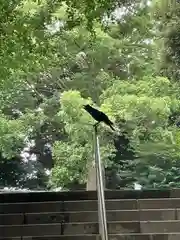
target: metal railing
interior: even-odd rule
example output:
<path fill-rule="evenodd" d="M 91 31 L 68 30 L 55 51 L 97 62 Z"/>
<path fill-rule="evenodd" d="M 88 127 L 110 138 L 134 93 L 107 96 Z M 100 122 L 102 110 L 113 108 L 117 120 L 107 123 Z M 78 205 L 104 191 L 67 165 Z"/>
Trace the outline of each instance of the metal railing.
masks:
<path fill-rule="evenodd" d="M 103 174 L 101 160 L 100 155 L 99 140 L 97 130 L 97 125 L 95 125 L 94 128 L 94 138 L 95 147 L 94 145 L 95 157 L 96 176 L 97 191 L 98 201 L 98 209 L 99 227 L 99 233 L 101 237 L 101 240 L 108 240 L 107 219 L 106 216 L 105 197 L 104 196 L 104 187 Z"/>

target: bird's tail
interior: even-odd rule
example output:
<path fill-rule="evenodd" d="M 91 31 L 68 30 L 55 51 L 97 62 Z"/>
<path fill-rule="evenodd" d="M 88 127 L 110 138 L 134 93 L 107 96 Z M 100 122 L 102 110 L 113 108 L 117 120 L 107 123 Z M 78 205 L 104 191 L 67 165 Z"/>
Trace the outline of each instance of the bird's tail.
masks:
<path fill-rule="evenodd" d="M 109 124 L 110 128 L 114 131 L 115 131 L 115 129 L 112 125 L 114 124 L 111 124 L 113 123 Z"/>
<path fill-rule="evenodd" d="M 120 133 L 121 135 L 121 131 L 115 126 L 114 127 L 114 123 L 109 120 L 108 125 L 115 133 L 119 135 Z"/>
<path fill-rule="evenodd" d="M 109 127 L 114 131 L 115 131 L 115 127 L 114 129 L 113 124 L 114 126 L 113 121 L 112 123 L 109 119 L 108 123 Z"/>

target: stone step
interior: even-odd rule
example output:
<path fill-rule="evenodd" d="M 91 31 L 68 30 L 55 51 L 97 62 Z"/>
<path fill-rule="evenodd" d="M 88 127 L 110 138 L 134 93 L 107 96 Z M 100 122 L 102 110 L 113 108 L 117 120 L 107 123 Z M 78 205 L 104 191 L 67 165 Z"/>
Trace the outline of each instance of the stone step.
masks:
<path fill-rule="evenodd" d="M 47 192 L 43 191 L 39 192 L 19 192 L 15 191 L 17 192 L 0 192 L 0 203 L 26 202 L 34 202 L 57 201 L 62 200 L 60 201 L 89 200 L 97 200 L 97 192 L 95 191 L 79 191 L 57 192 Z M 180 189 L 169 189 L 161 190 L 157 189 L 154 189 L 150 190 L 106 190 L 105 193 L 105 198 L 108 199 L 132 199 L 163 198 L 180 198 Z"/>
<path fill-rule="evenodd" d="M 64 235 L 72 235 L 72 236 L 80 234 L 84 235 L 93 234 L 99 234 L 98 227 L 98 223 L 97 222 L 93 223 L 76 223 L 54 224 L 46 224 L 26 225 L 22 225 L 0 226 L 0 237 L 9 237 L 32 236 L 50 236 L 55 235 L 53 236 Z M 146 221 L 138 222 L 140 221 L 124 222 L 108 222 L 108 234 L 139 233 L 153 234 L 158 233 L 180 233 L 180 221 L 175 221 L 172 220 L 168 221 Z"/>
<path fill-rule="evenodd" d="M 109 240 L 179 240 L 180 238 L 180 234 L 176 233 L 170 233 L 166 234 L 160 233 L 162 234 L 109 234 Z M 98 235 L 76 235 L 74 236 L 57 236 L 39 237 L 26 237 L 8 238 L 1 238 L 0 236 L 0 240 L 101 240 L 100 236 Z"/>
<path fill-rule="evenodd" d="M 68 201 L 62 202 L 64 201 L 48 202 L 42 202 L 12 203 L 1 203 L 0 206 L 0 214 L 17 213 L 26 213 L 53 212 L 76 211 L 97 211 L 98 202 L 95 200 L 85 200 L 83 201 Z M 126 199 L 110 200 L 106 200 L 106 209 L 109 210 L 124 210 L 147 209 L 171 209 L 180 208 L 180 198 L 165 198 L 163 199 Z"/>
<path fill-rule="evenodd" d="M 0 214 L 0 225 L 11 225 L 32 224 L 45 224 L 49 223 L 74 222 L 98 222 L 98 211 L 81 211 L 79 212 L 63 212 L 37 213 L 15 214 Z M 149 209 L 145 210 L 115 210 L 107 211 L 107 221 L 135 221 L 170 220 L 180 220 L 180 209 Z"/>
<path fill-rule="evenodd" d="M 167 233 L 163 233 L 159 234 L 109 234 L 109 240 L 179 240 L 180 238 L 180 234 L 178 233 L 171 233 L 165 234 Z M 39 237 L 26 237 L 8 238 L 1 238 L 0 236 L 0 240 L 101 240 L 100 236 L 98 235 L 79 235 L 71 236 L 65 235 L 67 236 L 57 236 Z"/>

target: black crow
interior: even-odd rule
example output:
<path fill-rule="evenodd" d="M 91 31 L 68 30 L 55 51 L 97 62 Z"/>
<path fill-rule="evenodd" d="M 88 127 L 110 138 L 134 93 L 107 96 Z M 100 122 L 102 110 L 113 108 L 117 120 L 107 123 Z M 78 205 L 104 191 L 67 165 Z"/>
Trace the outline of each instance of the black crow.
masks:
<path fill-rule="evenodd" d="M 107 115 L 104 113 L 92 107 L 88 104 L 89 105 L 83 105 L 84 109 L 95 119 L 98 123 L 94 125 L 98 125 L 100 122 L 104 122 L 107 125 L 114 131 L 116 130 L 113 127 L 113 122 L 111 122 Z"/>

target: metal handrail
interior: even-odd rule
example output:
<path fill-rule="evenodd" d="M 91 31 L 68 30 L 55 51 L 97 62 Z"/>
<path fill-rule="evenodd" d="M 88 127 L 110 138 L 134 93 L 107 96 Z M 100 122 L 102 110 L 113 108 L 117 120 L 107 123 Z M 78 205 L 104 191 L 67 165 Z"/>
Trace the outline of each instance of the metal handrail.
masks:
<path fill-rule="evenodd" d="M 101 240 L 108 240 L 107 220 L 106 215 L 105 199 L 104 194 L 104 186 L 103 181 L 102 166 L 100 156 L 99 140 L 97 132 L 97 125 L 94 126 L 95 146 L 95 158 L 96 176 L 97 191 L 98 199 L 98 208 L 99 226 L 99 233 L 101 237 Z"/>

